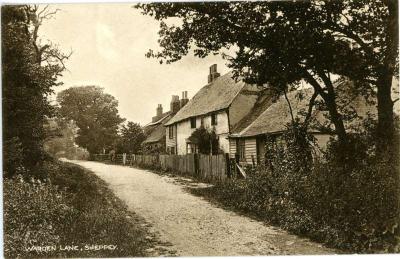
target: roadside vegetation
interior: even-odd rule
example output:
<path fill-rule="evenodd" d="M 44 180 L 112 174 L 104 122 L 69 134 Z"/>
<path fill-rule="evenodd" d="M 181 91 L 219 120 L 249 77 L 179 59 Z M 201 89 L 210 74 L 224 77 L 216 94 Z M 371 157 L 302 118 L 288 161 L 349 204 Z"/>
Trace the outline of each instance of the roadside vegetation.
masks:
<path fill-rule="evenodd" d="M 214 188 L 195 191 L 223 204 L 254 215 L 294 232 L 334 246 L 357 252 L 399 252 L 400 213 L 399 144 L 398 122 L 393 107 L 398 98 L 391 90 L 392 84 L 398 76 L 398 1 L 333 1 L 317 0 L 313 1 L 284 1 L 204 3 L 166 3 L 136 4 L 136 9 L 160 22 L 160 50 L 148 50 L 147 56 L 168 64 L 177 62 L 187 55 L 203 58 L 212 54 L 220 54 L 226 58 L 235 78 L 273 90 L 282 95 L 292 90 L 299 89 L 306 83 L 313 92 L 302 124 L 294 117 L 284 137 L 285 144 L 280 147 L 272 140 L 266 144 L 267 154 L 267 166 L 253 171 L 246 180 L 235 180 L 217 184 Z M 373 120 L 366 120 L 363 128 L 355 129 L 345 126 L 358 116 L 351 111 L 352 104 L 339 95 L 340 91 L 334 84 L 335 78 L 341 78 L 352 82 L 349 91 L 365 98 L 365 104 L 376 106 Z M 324 154 L 318 158 L 312 155 L 312 138 L 307 133 L 311 116 L 315 112 L 326 112 L 330 127 L 319 127 L 320 132 L 335 135 Z M 180 18 L 182 23 L 178 25 L 167 23 L 170 18 Z M 211 22 L 214 30 L 209 30 Z"/>
<path fill-rule="evenodd" d="M 63 162 L 47 161 L 42 169 L 48 177 L 41 180 L 20 176 L 4 180 L 4 255 L 8 258 L 23 257 L 27 258 L 38 257 L 132 257 L 145 256 L 145 250 L 153 245 L 145 238 L 147 233 L 142 220 L 132 213 L 127 211 L 126 205 L 114 195 L 107 187 L 105 183 L 92 173 L 78 166 Z M 56 251 L 39 251 L 38 247 L 46 246 L 54 246 Z M 61 251 L 67 246 L 78 246 L 79 251 Z M 97 249 L 92 246 L 108 245 L 107 248 Z M 92 248 L 87 250 L 87 246 Z"/>
<path fill-rule="evenodd" d="M 5 5 L 1 7 L 2 53 L 3 148 L 4 256 L 8 258 L 59 257 L 122 257 L 145 256 L 145 249 L 153 245 L 145 238 L 146 231 L 142 220 L 132 213 L 128 212 L 125 205 L 111 193 L 104 182 L 91 173 L 75 165 L 56 161 L 53 157 L 87 158 L 89 147 L 81 148 L 76 145 L 77 121 L 62 117 L 59 107 L 52 106 L 48 99 L 56 87 L 62 84 L 60 80 L 66 64 L 72 53 L 64 53 L 53 43 L 41 37 L 40 30 L 42 23 L 50 20 L 55 17 L 58 11 L 49 6 L 39 5 Z M 100 88 L 88 87 L 111 104 L 109 111 L 115 122 L 107 130 L 105 124 L 100 124 L 103 134 L 113 133 L 118 140 L 119 135 L 116 130 L 123 120 L 117 114 L 117 101 L 111 96 L 102 93 Z M 108 137 L 96 135 L 97 139 Z M 81 136 L 79 140 L 88 140 Z"/>
<path fill-rule="evenodd" d="M 235 179 L 217 184 L 213 187 L 189 189 L 191 193 L 202 196 L 209 200 L 225 207 L 257 218 L 299 235 L 305 236 L 332 247 L 340 248 L 347 252 L 368 253 L 398 253 L 400 249 L 399 213 L 398 209 L 399 203 L 398 191 L 392 171 L 399 171 L 398 162 L 394 164 L 387 162 L 377 163 L 377 155 L 373 148 L 367 148 L 372 136 L 367 134 L 359 134 L 351 138 L 353 150 L 352 165 L 345 166 L 338 158 L 342 154 L 337 154 L 337 140 L 331 139 L 327 152 L 321 157 L 312 157 L 312 144 L 313 140 L 311 135 L 301 133 L 298 128 L 292 128 L 284 135 L 285 143 L 272 149 L 267 155 L 271 158 L 267 163 L 266 167 L 249 169 L 248 179 Z M 268 143 L 266 147 L 274 147 L 273 143 Z"/>

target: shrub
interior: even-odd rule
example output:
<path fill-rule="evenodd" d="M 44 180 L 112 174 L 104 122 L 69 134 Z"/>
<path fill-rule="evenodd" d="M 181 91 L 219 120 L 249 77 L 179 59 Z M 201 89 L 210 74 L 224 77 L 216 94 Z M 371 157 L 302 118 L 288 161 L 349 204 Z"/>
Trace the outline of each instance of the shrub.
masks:
<path fill-rule="evenodd" d="M 61 239 L 60 234 L 60 226 L 69 222 L 75 211 L 67 203 L 65 193 L 61 191 L 54 185 L 34 180 L 33 179 L 29 182 L 24 181 L 22 177 L 16 177 L 16 178 L 4 180 L 4 255 L 7 257 L 30 257 L 40 255 L 35 251 L 27 251 L 31 246 L 54 245 L 59 245 Z M 46 255 L 52 256 L 51 253 Z"/>
<path fill-rule="evenodd" d="M 23 151 L 22 144 L 17 137 L 15 137 L 5 141 L 3 145 L 4 158 L 3 162 L 4 164 L 3 175 L 7 177 L 10 177 L 14 175 L 19 173 L 23 173 L 25 169 L 23 163 Z"/>
<path fill-rule="evenodd" d="M 46 175 L 46 181 L 27 179 L 26 175 L 4 180 L 4 244 L 5 256 L 9 258 L 22 257 L 30 258 L 35 257 L 100 257 L 126 257 L 141 256 L 145 254 L 144 250 L 152 245 L 145 240 L 146 230 L 142 227 L 132 223 L 131 218 L 136 216 L 127 210 L 126 204 L 114 196 L 105 183 L 93 174 L 78 166 L 70 164 L 51 161 L 46 161 L 42 166 L 42 175 Z M 87 250 L 67 252 L 59 250 L 49 252 L 27 251 L 28 247 L 39 246 L 51 246 L 76 245 L 80 247 L 99 244 L 118 245 L 116 250 Z"/>
<path fill-rule="evenodd" d="M 189 138 L 191 142 L 196 144 L 198 148 L 198 152 L 202 154 L 217 154 L 221 152 L 219 145 L 218 137 L 217 136 L 214 129 L 205 128 L 203 125 L 195 130 Z"/>
<path fill-rule="evenodd" d="M 234 179 L 225 183 L 221 183 L 210 189 L 197 189 L 192 192 L 220 201 L 225 205 L 256 216 L 281 227 L 294 233 L 304 235 L 321 242 L 353 252 L 399 252 L 399 190 L 395 172 L 399 172 L 398 167 L 398 161 L 389 160 L 382 154 L 376 154 L 373 143 L 373 136 L 370 131 L 349 136 L 349 149 L 353 161 L 345 166 L 342 165 L 337 142 L 333 138 L 330 142 L 323 158 L 313 157 L 313 138 L 296 126 L 286 132 L 282 137 L 284 144 L 278 145 L 275 139 L 270 139 L 266 147 L 267 151 L 267 166 L 250 173 L 246 180 Z"/>

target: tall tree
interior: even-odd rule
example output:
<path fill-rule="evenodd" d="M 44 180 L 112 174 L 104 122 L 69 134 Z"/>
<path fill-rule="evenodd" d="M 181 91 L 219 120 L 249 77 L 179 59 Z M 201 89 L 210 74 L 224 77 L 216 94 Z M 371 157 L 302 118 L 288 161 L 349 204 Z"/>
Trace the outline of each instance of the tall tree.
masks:
<path fill-rule="evenodd" d="M 58 79 L 65 67 L 64 62 L 70 56 L 64 54 L 57 48 L 50 44 L 42 45 L 38 35 L 39 29 L 43 21 L 54 16 L 56 12 L 51 10 L 47 7 L 42 7 L 25 5 L 11 6 L 6 5 L 1 8 L 2 19 L 2 74 L 3 130 L 4 152 L 5 158 L 4 169 L 8 174 L 13 174 L 18 166 L 8 158 L 17 150 L 11 150 L 17 146 L 21 156 L 20 166 L 29 168 L 35 166 L 43 160 L 43 142 L 45 135 L 43 127 L 46 117 L 52 115 L 52 108 L 47 98 L 52 92 L 52 88 L 61 84 Z"/>
<path fill-rule="evenodd" d="M 146 138 L 142 127 L 137 123 L 135 123 L 130 121 L 125 124 L 127 125 L 122 125 L 121 129 L 120 130 L 120 136 L 118 140 L 117 147 L 117 153 L 126 153 L 137 154 L 141 149 L 141 145 L 145 138 Z"/>
<path fill-rule="evenodd" d="M 57 99 L 60 106 L 60 113 L 63 118 L 69 119 L 74 121 L 78 128 L 76 140 L 77 144 L 88 150 L 90 154 L 94 154 L 102 152 L 105 149 L 112 149 L 118 135 L 118 127 L 124 120 L 118 115 L 118 102 L 114 97 L 109 94 L 104 93 L 102 88 L 95 86 L 85 86 L 83 87 L 72 87 L 63 91 L 58 94 Z"/>
<path fill-rule="evenodd" d="M 367 1 L 369 0 L 348 1 L 333 1 L 317 2 L 315 6 L 321 18 L 321 27 L 325 32 L 330 34 L 336 41 L 340 41 L 351 45 L 351 54 L 358 57 L 356 60 L 345 60 L 344 65 L 338 66 L 336 72 L 352 79 L 363 90 L 372 88 L 377 94 L 378 126 L 377 130 L 378 146 L 381 152 L 388 152 L 393 142 L 394 132 L 395 127 L 393 113 L 393 105 L 396 100 L 392 100 L 392 83 L 394 76 L 398 77 L 398 33 L 399 29 L 398 12 L 398 0 Z"/>
<path fill-rule="evenodd" d="M 290 85 L 296 85 L 302 80 L 307 81 L 316 91 L 310 100 L 310 106 L 313 106 L 318 96 L 322 98 L 341 142 L 346 143 L 347 136 L 343 121 L 343 116 L 339 111 L 336 90 L 332 81 L 332 75 L 343 75 L 355 80 L 360 91 L 366 95 L 373 93 L 374 88 L 378 90 L 378 110 L 381 139 L 391 135 L 393 120 L 392 101 L 390 97 L 390 86 L 397 57 L 397 1 L 351 1 L 284 1 L 201 3 L 171 3 L 139 4 L 135 7 L 142 9 L 143 13 L 154 17 L 160 21 L 160 41 L 161 51 L 157 52 L 151 50 L 147 53 L 147 57 L 156 57 L 168 63 L 178 61 L 194 47 L 194 56 L 202 57 L 226 49 L 234 50 L 235 54 L 227 57 L 236 77 L 242 76 L 248 83 L 264 84 L 268 83 L 282 92 Z M 177 25 L 170 25 L 168 18 L 177 17 L 182 21 Z"/>

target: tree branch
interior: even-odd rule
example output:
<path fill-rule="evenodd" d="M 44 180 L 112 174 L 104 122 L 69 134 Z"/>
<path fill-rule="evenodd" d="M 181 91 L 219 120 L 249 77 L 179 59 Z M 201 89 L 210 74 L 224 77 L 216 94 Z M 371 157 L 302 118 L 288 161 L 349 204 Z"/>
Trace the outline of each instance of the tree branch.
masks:
<path fill-rule="evenodd" d="M 307 128 L 310 121 L 312 115 L 312 111 L 315 103 L 315 101 L 319 94 L 317 93 L 319 92 L 314 91 L 314 92 L 309 102 L 309 104 L 307 114 L 304 121 L 304 127 Z"/>

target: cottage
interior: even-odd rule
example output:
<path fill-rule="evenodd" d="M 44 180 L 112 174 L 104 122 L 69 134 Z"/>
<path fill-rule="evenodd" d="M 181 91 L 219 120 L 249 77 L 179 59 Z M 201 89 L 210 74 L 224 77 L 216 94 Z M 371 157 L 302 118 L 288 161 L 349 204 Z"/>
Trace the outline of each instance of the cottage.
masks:
<path fill-rule="evenodd" d="M 152 117 L 152 122 L 148 124 L 144 127 L 144 132 L 147 138 L 142 142 L 143 149 L 143 153 L 148 154 L 153 154 L 164 153 L 166 149 L 166 136 L 165 125 L 179 110 L 182 107 L 188 102 L 187 91 L 183 91 L 182 94 L 182 98 L 183 99 L 179 100 L 179 96 L 173 95 L 171 100 L 170 107 L 170 111 L 163 113 L 163 108 L 161 104 L 158 104 L 156 111 L 156 116 Z"/>
<path fill-rule="evenodd" d="M 292 120 L 292 115 L 300 119 L 300 121 L 304 120 L 304 115 L 308 108 L 310 98 L 314 90 L 309 88 L 288 93 L 287 96 L 288 100 L 283 96 L 279 97 L 272 105 L 267 104 L 256 107 L 246 116 L 242 120 L 232 132 L 229 136 L 230 148 L 230 156 L 233 157 L 237 154 L 241 164 L 263 164 L 265 157 L 265 146 L 267 137 L 275 139 L 275 141 L 280 142 L 282 133 L 287 130 L 287 126 Z M 347 81 L 339 81 L 336 85 L 337 92 L 344 104 L 342 107 L 347 110 L 346 114 L 350 114 L 354 110 L 359 117 L 349 122 L 345 122 L 345 126 L 350 132 L 354 129 L 362 127 L 362 120 L 368 116 L 376 114 L 376 108 L 372 104 L 368 104 L 364 98 L 351 93 L 349 86 L 351 87 L 351 82 Z M 312 115 L 312 122 L 309 128 L 309 132 L 315 136 L 319 150 L 325 149 L 330 137 L 335 135 L 329 133 L 333 128 L 326 116 L 328 112 L 314 111 Z M 321 126 L 327 127 L 331 129 L 330 131 L 320 131 Z M 292 114 L 290 113 L 289 102 L 292 109 Z"/>
<path fill-rule="evenodd" d="M 229 73 L 222 76 L 217 72 L 217 64 L 210 67 L 208 78 L 208 84 L 201 88 L 197 94 L 171 119 L 165 124 L 166 128 L 166 148 L 168 153 L 173 154 L 181 154 L 194 153 L 198 152 L 198 144 L 193 142 L 189 138 L 196 129 L 202 126 L 215 132 L 217 136 L 220 151 L 225 153 L 229 153 L 230 149 L 228 137 L 231 133 L 231 131 L 244 116 L 250 112 L 257 101 L 260 95 L 264 94 L 263 88 L 253 85 L 247 84 L 242 81 L 237 81 L 232 78 L 233 74 Z"/>

